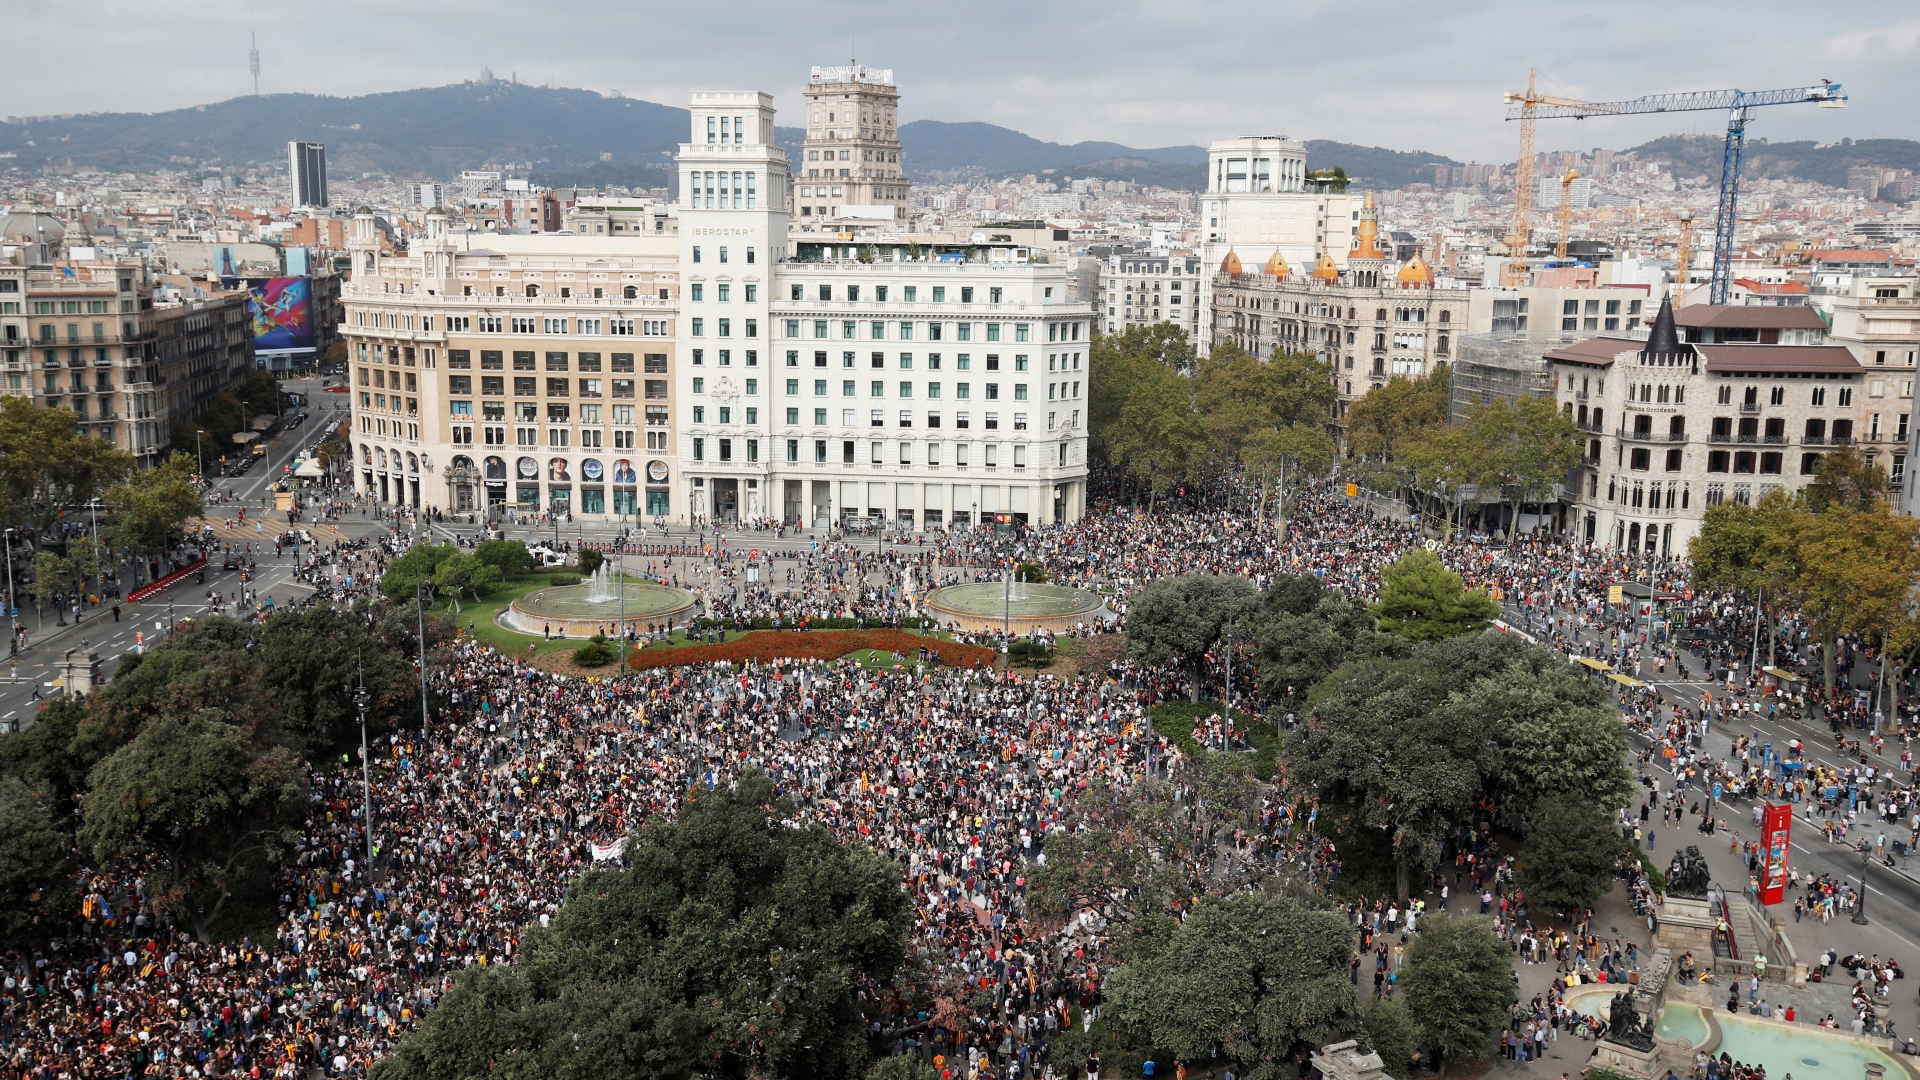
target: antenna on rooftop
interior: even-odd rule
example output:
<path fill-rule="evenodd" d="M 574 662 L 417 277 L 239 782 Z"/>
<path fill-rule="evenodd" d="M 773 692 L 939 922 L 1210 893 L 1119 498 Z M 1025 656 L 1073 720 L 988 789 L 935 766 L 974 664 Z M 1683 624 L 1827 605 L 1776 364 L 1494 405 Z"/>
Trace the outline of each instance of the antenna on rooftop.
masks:
<path fill-rule="evenodd" d="M 249 67 L 254 85 L 254 96 L 259 96 L 260 59 L 257 44 L 257 33 L 250 32 L 251 46 L 249 52 Z"/>

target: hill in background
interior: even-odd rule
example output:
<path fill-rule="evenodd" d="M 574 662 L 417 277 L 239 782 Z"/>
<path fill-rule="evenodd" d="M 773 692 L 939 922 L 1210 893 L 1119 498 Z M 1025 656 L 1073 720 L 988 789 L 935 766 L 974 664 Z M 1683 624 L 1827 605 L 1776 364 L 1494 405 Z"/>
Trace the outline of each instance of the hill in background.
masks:
<path fill-rule="evenodd" d="M 1741 175 L 1745 179 L 1788 179 L 1846 188 L 1848 168 L 1856 166 L 1920 170 L 1920 142 L 1902 139 L 1844 140 L 1829 145 L 1806 141 L 1775 143 L 1750 137 L 1743 151 Z M 1665 136 L 1633 148 L 1630 152 L 1638 162 L 1672 162 L 1674 174 L 1681 177 L 1704 176 L 1717 183 L 1722 169 L 1724 137 L 1716 135 Z"/>
<path fill-rule="evenodd" d="M 169 112 L 74 115 L 0 124 L 0 167 L 35 173 L 52 164 L 132 172 L 283 163 L 288 140 L 325 142 L 333 176 L 448 179 L 463 169 L 504 168 L 552 185 L 670 187 L 672 155 L 687 132 L 687 110 L 588 90 L 538 87 L 494 80 L 344 98 L 293 94 L 246 97 Z M 1206 150 L 1196 145 L 1138 149 L 1111 142 L 1051 143 L 995 124 L 920 120 L 899 130 L 910 176 L 922 181 L 1037 175 L 1118 179 L 1193 191 L 1204 190 Z M 1746 175 L 1845 186 L 1847 168 L 1856 164 L 1920 170 L 1920 143 L 1908 140 L 1770 143 L 1755 138 L 1747 146 Z M 1307 140 L 1309 169 L 1343 168 L 1359 187 L 1389 189 L 1431 180 L 1431 165 L 1460 163 L 1437 153 L 1399 151 L 1326 140 Z M 1633 149 L 1640 161 L 1671 161 L 1679 174 L 1718 177 L 1722 141 L 1716 136 L 1670 136 Z M 804 130 L 778 127 L 775 138 L 798 159 Z"/>

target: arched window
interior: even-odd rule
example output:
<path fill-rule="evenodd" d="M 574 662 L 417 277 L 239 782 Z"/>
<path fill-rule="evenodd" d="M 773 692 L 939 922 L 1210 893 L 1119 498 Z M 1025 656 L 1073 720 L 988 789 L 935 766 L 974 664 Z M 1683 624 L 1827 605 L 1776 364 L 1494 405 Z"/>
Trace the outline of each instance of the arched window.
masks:
<path fill-rule="evenodd" d="M 1438 321 L 1442 323 L 1450 323 L 1450 311 L 1442 310 L 1439 315 Z"/>
<path fill-rule="evenodd" d="M 540 294 L 540 286 L 536 284 L 528 284 L 525 288 L 525 295 L 529 298 L 537 298 Z"/>
<path fill-rule="evenodd" d="M 624 288 L 623 293 L 625 299 L 633 300 L 637 298 L 637 287 L 629 285 Z"/>
<path fill-rule="evenodd" d="M 1387 317 L 1387 312 L 1385 308 L 1381 308 L 1376 310 L 1376 321 L 1386 321 Z"/>

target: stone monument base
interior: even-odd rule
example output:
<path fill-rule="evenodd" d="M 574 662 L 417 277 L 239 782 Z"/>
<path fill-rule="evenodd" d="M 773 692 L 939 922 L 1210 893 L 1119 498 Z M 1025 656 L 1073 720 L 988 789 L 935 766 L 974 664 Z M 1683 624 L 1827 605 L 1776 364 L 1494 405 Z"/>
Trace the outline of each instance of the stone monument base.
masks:
<path fill-rule="evenodd" d="M 1595 1052 L 1587 1067 L 1588 1071 L 1599 1069 L 1640 1080 L 1656 1080 L 1664 1075 L 1666 1069 L 1660 1062 L 1657 1047 L 1643 1050 L 1618 1044 L 1604 1039 L 1597 1043 Z"/>

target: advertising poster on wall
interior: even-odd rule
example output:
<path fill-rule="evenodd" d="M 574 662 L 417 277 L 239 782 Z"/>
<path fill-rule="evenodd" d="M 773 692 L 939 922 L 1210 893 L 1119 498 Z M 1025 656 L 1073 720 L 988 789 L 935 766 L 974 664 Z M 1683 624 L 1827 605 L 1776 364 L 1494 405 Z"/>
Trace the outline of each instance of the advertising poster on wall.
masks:
<path fill-rule="evenodd" d="M 256 349 L 261 351 L 312 349 L 316 346 L 311 309 L 311 288 L 309 280 L 303 277 L 277 277 L 251 283 L 249 307 L 253 320 Z"/>

